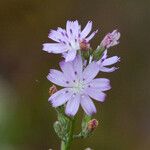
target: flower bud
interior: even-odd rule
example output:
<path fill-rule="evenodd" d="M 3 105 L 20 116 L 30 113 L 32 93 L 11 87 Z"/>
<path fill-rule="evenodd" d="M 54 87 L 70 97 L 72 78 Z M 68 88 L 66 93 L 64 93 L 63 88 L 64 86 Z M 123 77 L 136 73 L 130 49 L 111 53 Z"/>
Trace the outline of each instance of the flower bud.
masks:
<path fill-rule="evenodd" d="M 112 32 L 107 34 L 102 41 L 100 45 L 103 47 L 107 49 L 120 43 L 118 42 L 120 41 L 118 41 L 120 37 L 120 32 L 119 32 L 116 30 L 115 30 Z"/>
<path fill-rule="evenodd" d="M 54 85 L 52 85 L 49 89 L 49 95 L 52 95 L 57 92 L 57 87 Z"/>
<path fill-rule="evenodd" d="M 53 124 L 55 125 L 53 126 L 55 131 L 58 136 L 58 137 L 62 138 L 62 127 L 59 121 L 57 121 Z"/>
<path fill-rule="evenodd" d="M 95 119 L 93 119 L 89 121 L 87 127 L 88 131 L 91 132 L 96 129 L 98 125 L 98 121 Z"/>
<path fill-rule="evenodd" d="M 90 46 L 90 45 L 86 40 L 82 40 L 84 41 L 80 42 L 80 46 L 81 50 L 85 51 L 89 50 Z"/>
<path fill-rule="evenodd" d="M 88 136 L 92 135 L 93 131 L 97 128 L 98 124 L 98 121 L 95 119 L 91 119 L 93 120 L 90 120 L 86 122 L 84 121 L 82 124 L 82 130 L 81 134 L 83 138 L 90 137 Z"/>

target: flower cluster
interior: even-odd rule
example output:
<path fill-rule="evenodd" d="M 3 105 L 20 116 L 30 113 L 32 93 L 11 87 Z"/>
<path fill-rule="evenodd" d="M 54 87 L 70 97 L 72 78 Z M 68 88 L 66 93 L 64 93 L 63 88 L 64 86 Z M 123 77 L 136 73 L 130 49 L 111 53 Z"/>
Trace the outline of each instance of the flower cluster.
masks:
<path fill-rule="evenodd" d="M 52 88 L 51 91 L 56 91 L 51 94 L 49 101 L 53 107 L 58 107 L 63 105 L 65 109 L 65 113 L 69 116 L 75 116 L 81 104 L 81 106 L 86 114 L 90 116 L 96 112 L 96 108 L 92 100 L 93 99 L 97 101 L 103 102 L 107 94 L 103 93 L 111 88 L 109 79 L 103 78 L 95 78 L 101 72 L 113 72 L 118 68 L 111 66 L 120 61 L 120 57 L 116 56 L 108 57 L 108 49 L 115 45 L 119 43 L 120 34 L 116 29 L 112 33 L 108 33 L 104 38 L 96 50 L 93 50 L 90 45 L 90 40 L 94 37 L 98 30 L 95 31 L 90 34 L 92 27 L 92 23 L 93 22 L 89 21 L 82 31 L 81 29 L 81 25 L 79 25 L 78 21 L 67 21 L 66 25 L 66 29 L 59 28 L 56 30 L 51 30 L 48 36 L 51 39 L 55 41 L 55 43 L 43 43 L 43 50 L 49 53 L 60 54 L 64 57 L 64 60 L 59 63 L 61 70 L 50 69 L 50 73 L 48 74 L 47 79 L 56 85 L 63 87 L 63 88 L 57 91 Z M 94 56 L 98 54 L 98 57 Z M 93 53 L 96 51 L 98 53 Z M 94 58 L 99 58 L 98 60 Z M 86 54 L 86 58 L 84 54 Z"/>

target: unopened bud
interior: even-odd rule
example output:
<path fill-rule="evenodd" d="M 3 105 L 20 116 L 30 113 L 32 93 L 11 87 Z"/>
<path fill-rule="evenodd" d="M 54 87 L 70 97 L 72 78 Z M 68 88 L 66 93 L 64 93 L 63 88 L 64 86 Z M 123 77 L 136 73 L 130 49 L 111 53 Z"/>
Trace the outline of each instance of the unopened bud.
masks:
<path fill-rule="evenodd" d="M 90 45 L 86 40 L 82 40 L 84 41 L 80 42 L 80 46 L 81 50 L 85 51 L 89 50 L 90 46 Z"/>
<path fill-rule="evenodd" d="M 52 85 L 49 89 L 49 94 L 52 95 L 57 92 L 57 87 L 54 85 Z"/>
<path fill-rule="evenodd" d="M 114 32 L 109 33 L 105 36 L 100 44 L 94 52 L 93 55 L 93 59 L 95 60 L 99 60 L 102 56 L 103 52 L 107 49 L 116 45 L 119 44 L 120 34 L 121 33 L 116 30 L 112 31 Z"/>
<path fill-rule="evenodd" d="M 87 127 L 88 131 L 90 131 L 90 132 L 96 129 L 98 125 L 98 121 L 95 119 L 93 119 L 89 121 Z"/>
<path fill-rule="evenodd" d="M 120 43 L 118 42 L 120 41 L 118 41 L 120 37 L 120 33 L 116 30 L 115 30 L 112 32 L 107 34 L 104 38 L 101 43 L 101 46 L 106 48 L 107 49 Z"/>

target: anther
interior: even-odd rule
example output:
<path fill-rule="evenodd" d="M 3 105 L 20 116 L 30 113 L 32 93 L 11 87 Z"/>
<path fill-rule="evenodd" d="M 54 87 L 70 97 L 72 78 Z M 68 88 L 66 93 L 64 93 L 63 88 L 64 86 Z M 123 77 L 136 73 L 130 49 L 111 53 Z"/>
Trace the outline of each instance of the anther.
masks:
<path fill-rule="evenodd" d="M 67 84 L 69 84 L 69 81 L 66 81 Z"/>
<path fill-rule="evenodd" d="M 70 29 L 70 33 L 72 34 L 72 29 Z"/>

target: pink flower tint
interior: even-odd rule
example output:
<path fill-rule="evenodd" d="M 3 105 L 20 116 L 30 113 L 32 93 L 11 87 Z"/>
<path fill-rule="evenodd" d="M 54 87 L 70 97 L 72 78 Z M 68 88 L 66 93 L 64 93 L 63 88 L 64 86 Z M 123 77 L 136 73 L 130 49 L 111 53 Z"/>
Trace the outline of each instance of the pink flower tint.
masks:
<path fill-rule="evenodd" d="M 60 90 L 55 93 L 49 98 L 49 102 L 51 102 L 53 107 L 57 107 L 66 104 L 65 113 L 70 116 L 74 116 L 77 112 L 79 108 L 80 104 L 83 109 L 87 115 L 91 115 L 96 112 L 96 108 L 92 100 L 90 99 L 92 98 L 98 101 L 102 102 L 105 100 L 106 94 L 103 92 L 110 89 L 110 82 L 108 79 L 104 78 L 95 78 L 99 71 L 99 67 L 97 63 L 95 62 L 90 63 L 89 65 L 84 68 L 83 69 L 83 64 L 82 59 L 80 55 L 76 55 L 78 56 L 71 62 L 66 62 L 64 61 L 60 62 L 60 67 L 62 71 L 51 69 L 49 74 L 47 77 L 51 82 L 57 85 L 64 87 L 64 88 Z"/>
<path fill-rule="evenodd" d="M 94 37 L 97 32 L 98 31 L 94 31 L 90 36 L 89 33 L 91 32 L 92 28 L 92 23 L 90 20 L 87 24 L 83 30 L 81 32 L 81 27 L 78 22 L 77 20 L 75 21 L 67 21 L 66 25 L 66 29 L 63 29 L 59 27 L 58 28 L 57 30 L 51 30 L 48 37 L 56 42 L 57 43 L 44 43 L 43 46 L 43 50 L 49 52 L 47 53 L 63 54 L 63 57 L 65 57 L 65 60 L 66 62 L 74 60 L 77 54 L 77 51 L 81 49 L 83 47 L 83 43 L 86 48 L 85 42 L 86 43 L 88 48 L 89 46 L 89 41 Z"/>
<path fill-rule="evenodd" d="M 101 59 L 97 62 L 99 66 L 99 70 L 103 72 L 113 72 L 119 68 L 116 67 L 108 67 L 120 61 L 120 57 L 116 56 L 114 56 L 107 58 L 107 50 L 105 50 Z"/>
<path fill-rule="evenodd" d="M 108 33 L 104 38 L 101 43 L 101 46 L 107 49 L 120 43 L 118 42 L 120 41 L 118 41 L 120 37 L 120 32 L 119 32 L 116 30 L 115 29 L 112 33 Z"/>

